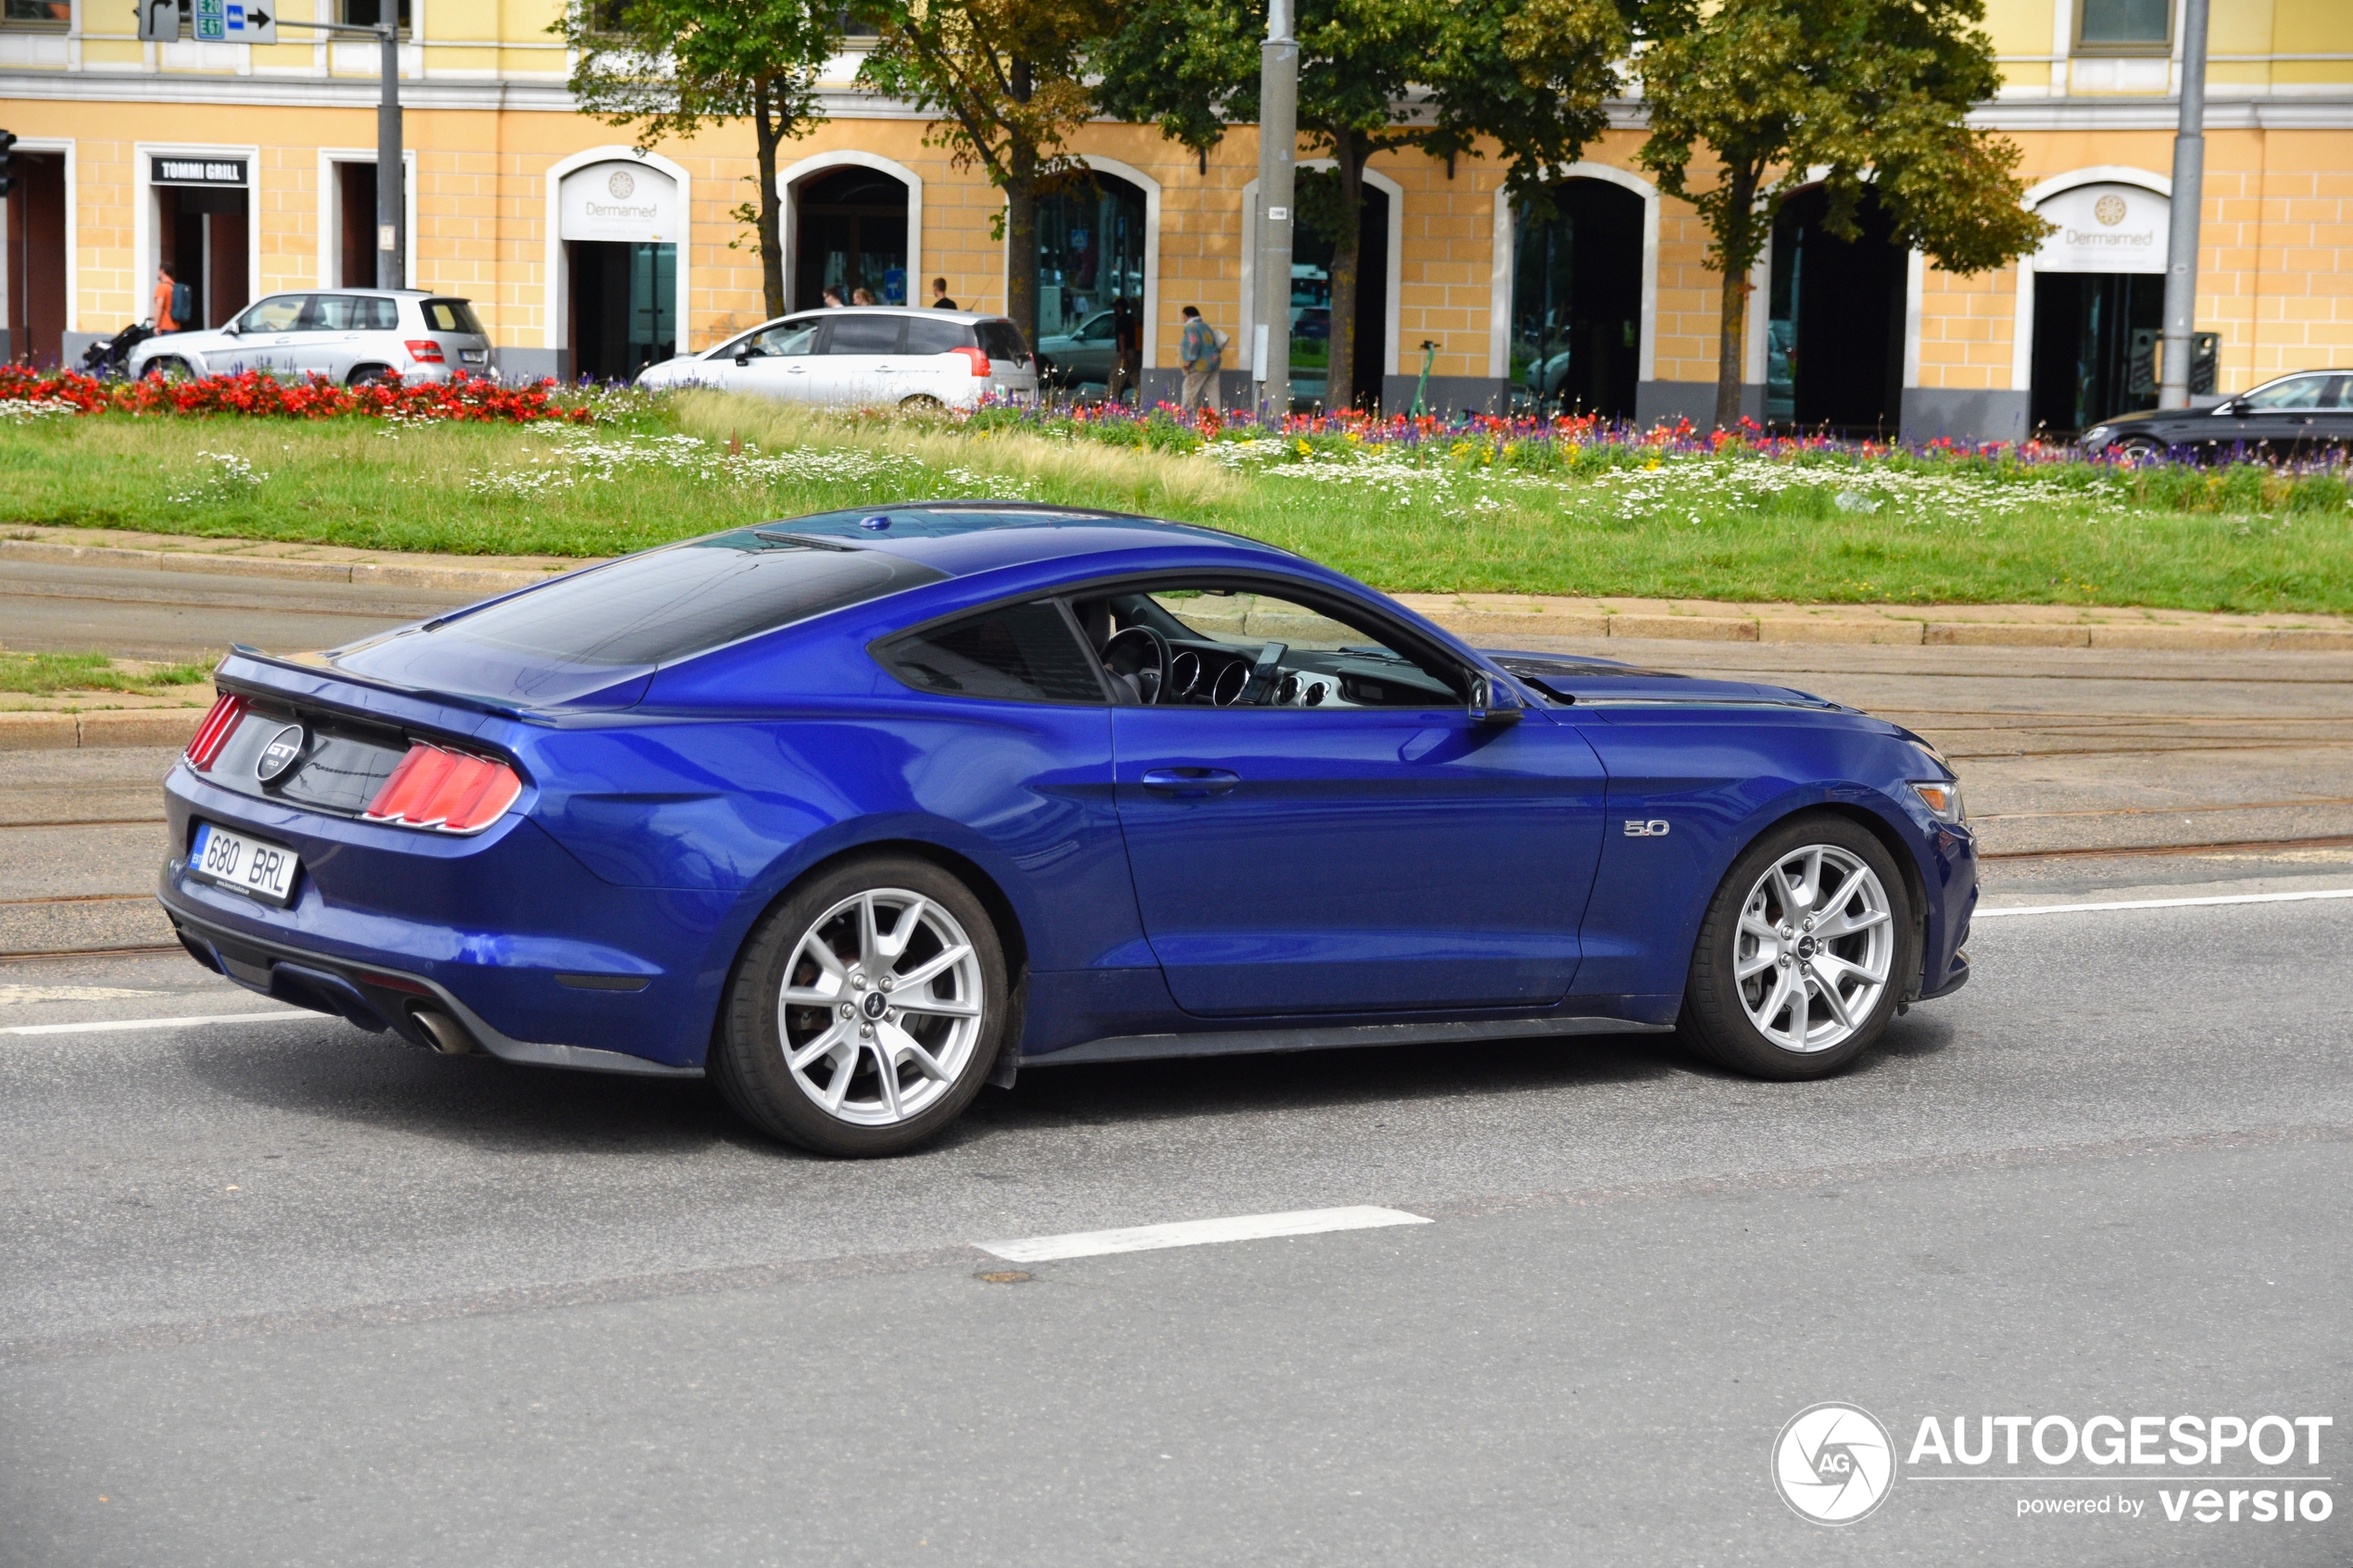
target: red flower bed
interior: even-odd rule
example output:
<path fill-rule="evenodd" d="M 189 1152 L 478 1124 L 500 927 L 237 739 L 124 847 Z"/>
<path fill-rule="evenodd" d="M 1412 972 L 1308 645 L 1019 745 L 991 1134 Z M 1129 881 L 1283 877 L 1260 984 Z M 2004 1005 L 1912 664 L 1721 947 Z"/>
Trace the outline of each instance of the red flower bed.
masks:
<path fill-rule="evenodd" d="M 553 420 L 590 424 L 595 417 L 587 407 L 567 407 L 553 401 L 554 382 L 512 387 L 459 373 L 449 383 L 409 385 L 378 382 L 350 388 L 319 377 L 287 383 L 258 371 L 178 381 L 151 378 L 133 383 L 103 381 L 76 371 L 35 372 L 20 365 L 0 365 L 0 399 L 67 405 L 85 413 L 233 415 L 314 420 L 352 417 L 520 423 Z"/>

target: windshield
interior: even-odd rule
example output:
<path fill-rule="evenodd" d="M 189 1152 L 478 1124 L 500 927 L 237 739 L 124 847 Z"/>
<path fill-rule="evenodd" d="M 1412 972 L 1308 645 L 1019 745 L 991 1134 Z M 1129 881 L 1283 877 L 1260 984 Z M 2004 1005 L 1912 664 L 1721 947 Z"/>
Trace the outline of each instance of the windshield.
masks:
<path fill-rule="evenodd" d="M 937 570 L 885 553 L 853 547 L 820 546 L 749 534 L 732 534 L 635 556 L 342 652 L 333 659 L 339 668 L 411 686 L 520 703 L 560 703 L 614 687 L 670 662 L 817 615 L 942 578 Z"/>

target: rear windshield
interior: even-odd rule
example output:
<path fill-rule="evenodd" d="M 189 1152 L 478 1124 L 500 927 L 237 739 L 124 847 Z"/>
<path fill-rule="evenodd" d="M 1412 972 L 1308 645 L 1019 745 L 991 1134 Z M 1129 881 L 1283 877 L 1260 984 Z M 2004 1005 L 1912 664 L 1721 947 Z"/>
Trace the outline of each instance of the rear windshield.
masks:
<path fill-rule="evenodd" d="M 408 685 L 508 701 L 557 703 L 595 692 L 673 661 L 820 614 L 943 578 L 937 570 L 875 550 L 776 543 L 739 534 L 630 558 L 429 625 L 422 633 L 386 637 L 337 657 L 340 667 Z"/>
<path fill-rule="evenodd" d="M 1005 359 L 1016 365 L 1029 364 L 1029 351 L 1017 326 L 1008 319 L 979 321 L 976 325 L 980 349 L 990 359 Z"/>
<path fill-rule="evenodd" d="M 466 299 L 427 299 L 422 304 L 428 330 L 484 335 L 484 330 Z"/>

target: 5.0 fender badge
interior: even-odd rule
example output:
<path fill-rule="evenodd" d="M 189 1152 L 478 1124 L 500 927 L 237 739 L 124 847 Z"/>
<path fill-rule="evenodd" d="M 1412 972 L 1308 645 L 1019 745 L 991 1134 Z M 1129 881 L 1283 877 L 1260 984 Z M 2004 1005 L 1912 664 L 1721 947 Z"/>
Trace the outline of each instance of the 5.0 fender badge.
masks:
<path fill-rule="evenodd" d="M 281 729 L 269 742 L 255 761 L 255 776 L 264 785 L 274 784 L 292 772 L 303 757 L 306 734 L 300 724 L 290 724 Z"/>
<path fill-rule="evenodd" d="M 1668 835 L 1671 826 L 1667 820 L 1653 819 L 1649 820 L 1624 820 L 1623 830 L 1625 835 L 1638 837 Z"/>

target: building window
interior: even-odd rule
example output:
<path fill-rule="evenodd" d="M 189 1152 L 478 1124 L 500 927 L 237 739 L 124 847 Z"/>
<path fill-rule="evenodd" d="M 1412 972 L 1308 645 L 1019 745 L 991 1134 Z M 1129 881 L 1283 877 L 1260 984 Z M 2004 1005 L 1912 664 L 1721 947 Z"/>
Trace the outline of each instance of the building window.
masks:
<path fill-rule="evenodd" d="M 2170 52 L 2173 0 L 2079 0 L 2076 43 L 2078 52 L 2093 54 L 2162 54 Z"/>
<path fill-rule="evenodd" d="M 0 26 L 19 31 L 63 31 L 69 28 L 71 19 L 71 0 L 5 0 L 5 5 L 0 6 Z"/>
<path fill-rule="evenodd" d="M 376 27 L 384 19 L 385 0 L 342 0 L 342 21 L 350 26 Z M 402 34 L 409 32 L 411 26 L 411 0 L 397 0 L 396 12 L 397 28 Z"/>

